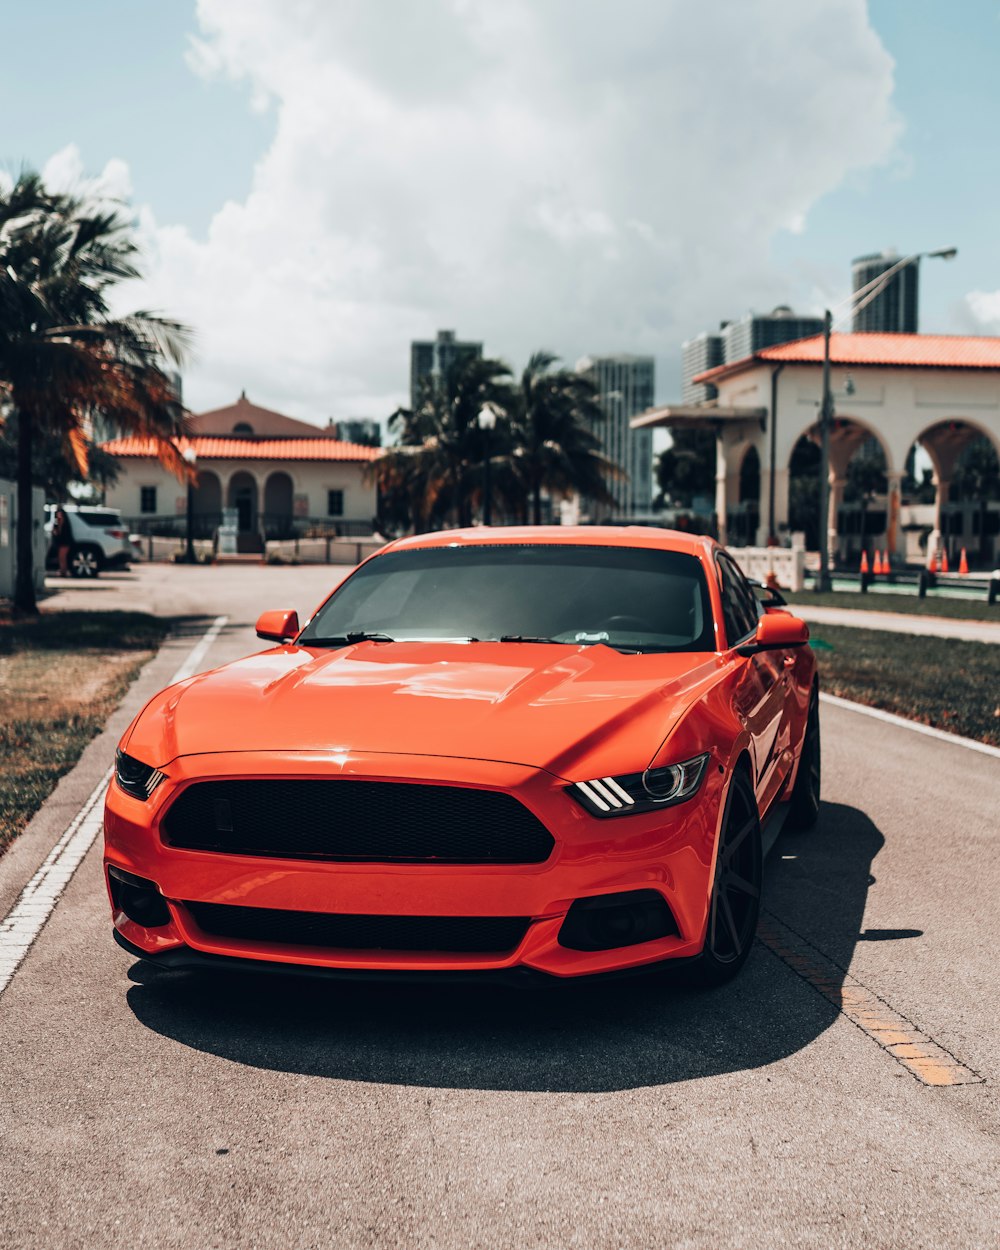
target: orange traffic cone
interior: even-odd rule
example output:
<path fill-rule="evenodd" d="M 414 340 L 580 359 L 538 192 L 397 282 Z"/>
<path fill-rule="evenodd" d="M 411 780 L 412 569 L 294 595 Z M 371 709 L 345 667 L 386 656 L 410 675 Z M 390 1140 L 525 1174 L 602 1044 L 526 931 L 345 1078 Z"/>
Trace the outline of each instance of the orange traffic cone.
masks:
<path fill-rule="evenodd" d="M 949 565 L 947 549 L 942 549 L 941 572 L 945 574 L 949 573 Z"/>
<path fill-rule="evenodd" d="M 959 575 L 967 575 L 969 571 L 966 549 L 962 547 L 959 566 Z"/>
<path fill-rule="evenodd" d="M 927 568 L 930 573 L 936 574 L 938 571 L 938 563 L 937 550 L 933 549 L 929 551 Z"/>
<path fill-rule="evenodd" d="M 862 550 L 860 561 L 860 573 L 865 574 L 869 573 L 869 564 L 866 550 Z"/>
<path fill-rule="evenodd" d="M 884 575 L 888 575 L 891 570 L 890 560 L 887 548 L 883 553 L 882 564 L 882 570 Z"/>
<path fill-rule="evenodd" d="M 877 548 L 874 554 L 873 568 L 872 570 L 875 576 L 881 575 L 882 571 L 881 559 Z"/>

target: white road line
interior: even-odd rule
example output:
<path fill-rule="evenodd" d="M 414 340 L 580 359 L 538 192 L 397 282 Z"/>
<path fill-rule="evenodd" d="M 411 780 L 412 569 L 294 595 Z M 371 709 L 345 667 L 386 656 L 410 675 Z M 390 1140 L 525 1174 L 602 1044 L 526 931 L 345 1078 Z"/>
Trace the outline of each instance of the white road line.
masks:
<path fill-rule="evenodd" d="M 872 717 L 881 721 L 931 737 L 953 745 L 960 746 L 996 758 L 1000 758 L 1000 748 L 938 729 L 882 710 L 825 693 L 820 693 L 821 701 Z"/>
<path fill-rule="evenodd" d="M 184 680 L 196 673 L 204 657 L 228 620 L 227 616 L 218 616 L 210 627 L 192 650 L 184 664 L 176 672 L 169 683 L 171 685 Z"/>
<path fill-rule="evenodd" d="M 16 903 L 0 924 L 0 995 L 4 991 L 41 931 L 76 870 L 102 830 L 103 820 L 103 798 L 114 771 L 109 768 L 21 893 Z M 194 674 L 229 618 L 221 616 L 216 618 L 167 685 L 172 685 Z"/>

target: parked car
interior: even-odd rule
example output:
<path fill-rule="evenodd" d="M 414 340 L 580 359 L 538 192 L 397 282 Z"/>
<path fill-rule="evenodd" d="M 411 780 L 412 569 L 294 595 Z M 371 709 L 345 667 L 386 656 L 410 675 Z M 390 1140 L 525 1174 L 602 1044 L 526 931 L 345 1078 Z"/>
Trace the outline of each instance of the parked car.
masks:
<path fill-rule="evenodd" d="M 765 854 L 783 822 L 805 829 L 819 812 L 820 740 L 817 673 L 805 623 L 788 612 L 775 592 L 761 603 L 731 556 L 709 538 L 652 528 L 482 527 L 400 539 L 358 566 L 301 628 L 294 610 L 264 612 L 257 634 L 278 646 L 176 684 L 148 702 L 121 739 L 105 811 L 105 867 L 116 941 L 132 955 L 166 967 L 252 966 L 340 975 L 482 974 L 563 979 L 682 962 L 708 986 L 735 976 L 750 952 L 756 928 Z"/>
<path fill-rule="evenodd" d="M 87 578 L 95 577 L 104 569 L 127 567 L 128 563 L 137 556 L 126 525 L 119 510 L 102 506 L 64 504 L 72 542 L 69 554 L 69 570 L 74 577 Z M 45 533 L 50 537 L 57 505 L 46 505 Z M 50 549 L 46 562 L 46 569 L 55 569 L 57 565 L 55 555 Z"/>

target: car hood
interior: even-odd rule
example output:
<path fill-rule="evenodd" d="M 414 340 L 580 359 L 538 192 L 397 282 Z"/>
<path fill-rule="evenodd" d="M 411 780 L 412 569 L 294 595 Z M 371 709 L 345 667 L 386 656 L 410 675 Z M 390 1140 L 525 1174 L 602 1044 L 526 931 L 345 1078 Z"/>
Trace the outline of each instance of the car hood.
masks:
<path fill-rule="evenodd" d="M 162 768 L 178 757 L 215 752 L 376 753 L 478 759 L 538 767 L 570 779 L 619 771 L 645 768 L 688 704 L 720 675 L 720 658 L 704 654 L 623 655 L 607 647 L 520 643 L 383 643 L 368 641 L 334 650 L 284 646 L 247 657 L 173 686 L 152 700 L 134 724 L 125 748 L 142 761 Z"/>

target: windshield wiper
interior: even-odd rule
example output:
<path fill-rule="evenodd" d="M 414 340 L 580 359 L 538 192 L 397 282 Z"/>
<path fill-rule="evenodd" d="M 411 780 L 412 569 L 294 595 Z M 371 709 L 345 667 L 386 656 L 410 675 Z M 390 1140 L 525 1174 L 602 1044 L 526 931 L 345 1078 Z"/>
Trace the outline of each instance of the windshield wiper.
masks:
<path fill-rule="evenodd" d="M 496 641 L 511 643 L 559 643 L 561 640 L 550 637 L 519 635 L 521 634 L 506 634 L 500 636 Z"/>
<path fill-rule="evenodd" d="M 394 638 L 382 632 L 374 631 L 351 631 L 344 635 L 313 638 L 303 640 L 303 645 L 312 646 L 341 646 L 355 644 L 363 641 L 394 642 Z"/>

